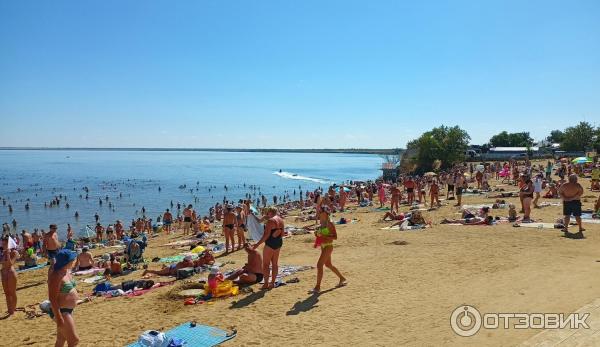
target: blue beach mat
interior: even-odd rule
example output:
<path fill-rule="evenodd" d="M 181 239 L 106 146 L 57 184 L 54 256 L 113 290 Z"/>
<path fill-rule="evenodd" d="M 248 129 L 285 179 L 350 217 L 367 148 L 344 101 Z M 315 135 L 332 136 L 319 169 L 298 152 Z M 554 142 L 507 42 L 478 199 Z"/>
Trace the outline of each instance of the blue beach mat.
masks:
<path fill-rule="evenodd" d="M 237 333 L 235 330 L 230 333 L 217 328 L 198 324 L 194 327 L 191 327 L 191 322 L 187 322 L 163 333 L 170 339 L 177 338 L 185 341 L 184 346 L 189 347 L 205 347 L 216 346 L 235 337 Z M 126 346 L 127 347 L 144 347 L 138 341 L 133 343 Z"/>
<path fill-rule="evenodd" d="M 35 270 L 43 268 L 47 266 L 47 264 L 39 264 L 37 265 L 32 267 L 21 269 L 17 269 L 16 271 L 17 273 L 31 271 L 31 270 Z"/>

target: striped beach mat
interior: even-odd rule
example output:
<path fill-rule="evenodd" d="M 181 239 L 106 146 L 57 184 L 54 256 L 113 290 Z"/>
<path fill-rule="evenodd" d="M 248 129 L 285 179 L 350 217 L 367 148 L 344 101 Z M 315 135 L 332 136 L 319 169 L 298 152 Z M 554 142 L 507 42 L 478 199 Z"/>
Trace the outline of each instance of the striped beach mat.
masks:
<path fill-rule="evenodd" d="M 187 322 L 170 330 L 164 332 L 168 339 L 177 338 L 183 340 L 186 347 L 205 347 L 216 346 L 235 337 L 238 334 L 236 330 L 229 332 L 213 327 L 197 324 L 193 327 L 191 322 Z M 127 347 L 145 347 L 137 341 L 133 343 L 126 346 Z"/>

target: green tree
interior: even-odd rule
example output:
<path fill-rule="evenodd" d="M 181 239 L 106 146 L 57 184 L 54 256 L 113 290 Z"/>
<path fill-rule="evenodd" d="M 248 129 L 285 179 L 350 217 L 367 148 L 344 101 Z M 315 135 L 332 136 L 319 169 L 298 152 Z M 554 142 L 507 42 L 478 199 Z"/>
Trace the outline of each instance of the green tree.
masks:
<path fill-rule="evenodd" d="M 531 137 L 529 132 L 511 133 L 505 132 L 507 131 L 503 131 L 496 135 L 492 136 L 489 142 L 491 147 L 528 147 L 532 146 L 534 141 Z"/>
<path fill-rule="evenodd" d="M 564 141 L 565 134 L 563 131 L 559 130 L 552 130 L 550 134 L 546 139 L 548 142 L 553 143 L 562 143 L 563 139 Z"/>
<path fill-rule="evenodd" d="M 438 159 L 441 163 L 441 168 L 448 168 L 455 164 L 464 160 L 464 154 L 470 139 L 468 133 L 457 126 L 449 127 L 442 125 L 422 134 L 419 138 L 411 141 L 407 144 L 407 148 L 416 150 L 415 162 L 417 165 L 417 172 L 423 172 L 430 171 L 434 168 L 434 163 Z"/>
<path fill-rule="evenodd" d="M 598 137 L 599 129 L 595 129 L 590 123 L 586 122 L 580 122 L 578 125 L 565 129 L 564 138 L 561 144 L 561 149 L 568 151 L 584 151 L 589 148 L 595 147 L 598 143 Z"/>

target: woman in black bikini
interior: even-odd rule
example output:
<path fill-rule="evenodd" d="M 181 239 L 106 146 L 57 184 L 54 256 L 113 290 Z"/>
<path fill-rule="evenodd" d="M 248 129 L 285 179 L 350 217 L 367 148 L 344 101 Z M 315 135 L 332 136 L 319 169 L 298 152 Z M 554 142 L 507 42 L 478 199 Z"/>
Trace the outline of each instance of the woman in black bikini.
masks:
<path fill-rule="evenodd" d="M 263 236 L 259 242 L 252 246 L 255 249 L 264 242 L 265 246 L 263 249 L 263 264 L 264 284 L 262 289 L 268 289 L 273 288 L 278 272 L 278 261 L 280 252 L 283 242 L 284 223 L 282 218 L 277 215 L 277 209 L 271 207 L 267 209 L 267 219 Z M 269 273 L 271 273 L 271 282 L 269 285 Z"/>
<path fill-rule="evenodd" d="M 523 187 L 520 190 L 520 197 L 522 201 L 523 209 L 524 213 L 523 222 L 530 222 L 531 203 L 533 198 L 534 192 L 534 188 L 533 183 L 529 175 L 524 175 L 523 179 L 524 183 Z"/>

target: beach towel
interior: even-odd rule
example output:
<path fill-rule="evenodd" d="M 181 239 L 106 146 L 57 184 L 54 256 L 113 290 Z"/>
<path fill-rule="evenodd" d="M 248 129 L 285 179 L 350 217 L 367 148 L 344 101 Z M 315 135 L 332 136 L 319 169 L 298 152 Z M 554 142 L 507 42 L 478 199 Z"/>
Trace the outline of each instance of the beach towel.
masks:
<path fill-rule="evenodd" d="M 194 327 L 190 321 L 185 323 L 165 332 L 164 333 L 169 341 L 175 337 L 184 341 L 184 346 L 189 347 L 205 347 L 216 346 L 235 337 L 237 333 L 235 330 L 229 333 L 223 330 L 213 327 L 197 324 Z M 145 347 L 137 341 L 125 347 Z"/>
<path fill-rule="evenodd" d="M 555 224 L 553 223 L 545 223 L 536 222 L 532 223 L 523 223 L 519 224 L 519 227 L 533 228 L 546 229 L 555 229 Z"/>
<path fill-rule="evenodd" d="M 461 208 L 462 210 L 469 209 L 473 210 L 471 209 L 479 210 L 485 207 L 488 207 L 489 209 L 493 209 L 493 205 L 495 205 L 498 207 L 495 209 L 503 209 L 507 207 L 507 204 L 475 204 L 471 205 L 465 204 L 466 205 L 462 205 Z"/>
<path fill-rule="evenodd" d="M 89 274 L 95 275 L 100 272 L 104 271 L 104 269 L 102 268 L 93 268 L 86 270 L 73 272 L 72 274 L 76 276 L 91 275 Z"/>
<path fill-rule="evenodd" d="M 155 289 L 166 286 L 171 285 L 175 283 L 175 281 L 171 281 L 169 282 L 160 282 L 155 284 L 150 288 L 130 291 L 125 293 L 125 296 L 130 297 L 134 297 L 143 295 Z"/>
<path fill-rule="evenodd" d="M 380 230 L 397 230 L 401 231 L 410 230 L 418 230 L 428 228 L 430 227 L 426 225 L 402 226 L 402 227 L 399 225 L 395 225 L 397 226 L 380 228 Z"/>
<path fill-rule="evenodd" d="M 97 283 L 104 280 L 104 276 L 96 275 L 82 280 L 84 283 L 93 284 Z"/>
<path fill-rule="evenodd" d="M 195 244 L 200 241 L 197 239 L 193 239 L 189 240 L 184 240 L 176 241 L 161 245 L 162 246 L 188 246 L 194 244 Z"/>
<path fill-rule="evenodd" d="M 38 264 L 38 265 L 31 267 L 27 268 L 19 269 L 16 270 L 17 273 L 25 272 L 39 269 L 43 268 L 47 266 L 47 264 Z"/>
<path fill-rule="evenodd" d="M 255 241 L 259 241 L 262 237 L 264 233 L 264 225 L 260 223 L 258 218 L 253 214 L 249 214 L 247 217 L 247 221 L 246 225 L 248 229 L 248 234 L 249 238 Z"/>
<path fill-rule="evenodd" d="M 304 271 L 306 270 L 313 269 L 313 267 L 311 266 L 302 266 L 284 265 L 280 265 L 279 268 L 278 274 L 276 278 L 276 282 L 281 282 L 281 280 L 285 277 L 290 276 L 298 272 Z M 259 283 L 264 283 L 264 280 Z"/>

